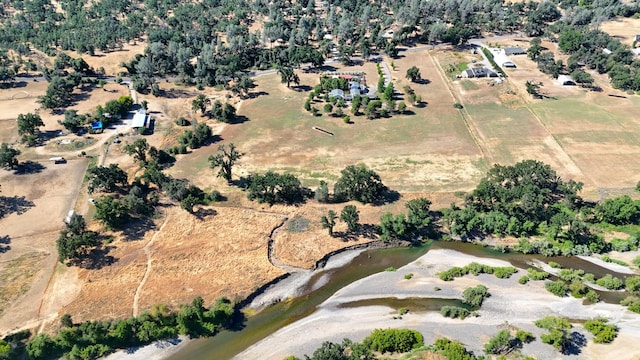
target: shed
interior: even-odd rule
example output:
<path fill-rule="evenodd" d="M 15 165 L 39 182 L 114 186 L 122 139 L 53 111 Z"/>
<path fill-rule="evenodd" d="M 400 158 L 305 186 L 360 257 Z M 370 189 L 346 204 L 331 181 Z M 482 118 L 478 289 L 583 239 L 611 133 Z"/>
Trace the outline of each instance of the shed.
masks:
<path fill-rule="evenodd" d="M 64 157 L 53 157 L 49 158 L 49 160 L 50 162 L 55 164 L 66 163 L 66 161 Z"/>
<path fill-rule="evenodd" d="M 572 78 L 568 75 L 559 75 L 557 79 L 558 83 L 561 85 L 565 86 L 570 86 L 575 85 L 575 83 Z"/>
<path fill-rule="evenodd" d="M 144 127 L 148 125 L 150 119 L 150 115 L 147 114 L 145 109 L 141 109 L 136 113 L 134 115 L 132 121 L 131 127 L 135 129 L 135 128 L 139 128 Z"/>
<path fill-rule="evenodd" d="M 613 52 L 610 49 L 606 48 L 605 47 L 602 51 L 604 54 L 609 55 Z"/>
<path fill-rule="evenodd" d="M 508 68 L 516 68 L 516 67 L 515 63 L 511 62 L 512 61 L 507 61 L 502 64 L 503 67 Z"/>
<path fill-rule="evenodd" d="M 640 40 L 640 35 L 635 35 L 634 37 L 634 41 L 637 42 L 639 42 Z"/>
<path fill-rule="evenodd" d="M 71 220 L 75 214 L 75 212 L 74 210 L 70 210 L 67 215 L 65 219 L 65 223 L 68 224 L 70 224 Z"/>
<path fill-rule="evenodd" d="M 521 55 L 526 54 L 526 51 L 519 47 L 507 47 L 509 48 L 504 48 L 504 51 L 505 55 L 509 56 L 510 55 Z"/>
<path fill-rule="evenodd" d="M 640 56 L 640 48 L 634 48 L 630 50 L 634 56 Z"/>

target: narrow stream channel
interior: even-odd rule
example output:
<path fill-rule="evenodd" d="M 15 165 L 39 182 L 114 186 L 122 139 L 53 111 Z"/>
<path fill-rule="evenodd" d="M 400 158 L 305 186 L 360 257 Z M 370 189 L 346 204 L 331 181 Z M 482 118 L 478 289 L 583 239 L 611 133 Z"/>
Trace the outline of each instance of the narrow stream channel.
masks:
<path fill-rule="evenodd" d="M 513 266 L 526 269 L 531 261 L 537 259 L 545 262 L 554 261 L 566 268 L 582 269 L 588 273 L 593 273 L 597 278 L 609 274 L 623 279 L 626 275 L 613 272 L 592 263 L 576 257 L 545 257 L 541 255 L 527 255 L 516 253 L 502 253 L 489 248 L 461 242 L 432 242 L 418 247 L 367 250 L 361 253 L 345 266 L 316 274 L 311 278 L 307 285 L 306 295 L 288 301 L 284 301 L 273 305 L 250 317 L 246 320 L 242 329 L 238 331 L 224 331 L 211 338 L 200 339 L 190 342 L 181 350 L 168 359 L 173 360 L 189 359 L 194 360 L 228 360 L 262 339 L 281 328 L 313 313 L 316 307 L 340 289 L 357 280 L 382 271 L 389 267 L 399 268 L 415 260 L 431 249 L 449 249 L 480 257 L 499 259 L 510 262 Z M 601 299 L 608 302 L 617 303 L 627 294 L 623 292 L 599 292 Z M 310 290 L 320 278 L 330 280 L 318 289 Z M 389 306 L 403 303 L 388 299 L 377 299 L 377 302 L 386 302 Z M 432 301 L 434 304 L 424 303 L 425 311 L 430 309 L 438 301 Z M 360 304 L 350 304 L 354 306 L 364 306 Z"/>

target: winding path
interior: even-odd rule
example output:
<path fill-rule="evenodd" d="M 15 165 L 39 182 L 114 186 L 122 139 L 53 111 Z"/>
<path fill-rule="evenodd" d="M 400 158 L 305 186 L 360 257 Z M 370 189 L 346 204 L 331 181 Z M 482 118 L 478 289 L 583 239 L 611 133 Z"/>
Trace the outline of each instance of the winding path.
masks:
<path fill-rule="evenodd" d="M 289 217 L 285 215 L 273 213 L 269 213 L 273 215 L 277 215 L 282 217 L 281 223 L 272 230 L 269 236 L 268 245 L 268 252 L 267 254 L 269 262 L 274 266 L 284 270 L 287 272 L 292 273 L 304 271 L 308 270 L 303 268 L 287 265 L 282 262 L 274 256 L 274 247 L 275 237 L 277 233 L 286 223 Z"/>
<path fill-rule="evenodd" d="M 152 237 L 150 241 L 145 245 L 143 249 L 145 253 L 147 259 L 147 263 L 145 273 L 138 286 L 134 295 L 133 302 L 133 316 L 137 318 L 139 311 L 139 301 L 140 295 L 145 284 L 150 274 L 152 266 L 152 262 L 151 253 L 150 249 L 157 237 L 162 231 L 165 226 L 168 222 L 169 217 L 166 215 L 163 223 L 156 233 Z"/>

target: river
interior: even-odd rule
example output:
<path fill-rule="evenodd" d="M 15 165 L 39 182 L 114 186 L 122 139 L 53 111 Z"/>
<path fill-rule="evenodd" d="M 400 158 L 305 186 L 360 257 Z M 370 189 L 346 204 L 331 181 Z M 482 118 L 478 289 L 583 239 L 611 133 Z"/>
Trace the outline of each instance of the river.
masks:
<path fill-rule="evenodd" d="M 531 261 L 540 260 L 545 262 L 554 261 L 566 268 L 582 269 L 588 273 L 593 273 L 597 278 L 609 274 L 622 278 L 628 275 L 616 273 L 576 257 L 556 257 L 546 258 L 540 255 L 527 255 L 516 253 L 502 253 L 489 248 L 462 242 L 429 242 L 423 246 L 368 250 L 361 253 L 345 266 L 317 273 L 310 279 L 302 296 L 275 304 L 248 318 L 239 329 L 232 331 L 225 331 L 211 338 L 198 339 L 190 342 L 181 350 L 168 359 L 173 360 L 185 359 L 196 360 L 214 359 L 225 360 L 230 359 L 255 343 L 281 328 L 313 313 L 318 305 L 325 301 L 338 290 L 357 280 L 382 271 L 390 267 L 398 268 L 417 259 L 431 249 L 449 249 L 476 256 L 500 259 L 510 262 L 513 266 L 526 269 Z M 601 299 L 608 302 L 617 303 L 627 294 L 623 292 L 599 292 Z M 322 286 L 313 286 L 322 281 Z M 426 309 L 434 305 L 425 304 Z"/>

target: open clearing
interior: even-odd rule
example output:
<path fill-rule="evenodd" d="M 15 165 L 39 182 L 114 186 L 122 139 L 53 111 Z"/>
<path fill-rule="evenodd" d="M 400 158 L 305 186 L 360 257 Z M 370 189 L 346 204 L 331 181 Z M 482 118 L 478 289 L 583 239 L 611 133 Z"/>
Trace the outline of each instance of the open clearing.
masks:
<path fill-rule="evenodd" d="M 628 18 L 614 18 L 613 20 L 607 21 L 600 24 L 599 29 L 609 34 L 618 40 L 627 45 L 632 46 L 635 36 L 640 34 L 639 27 L 640 29 L 640 19 Z"/>

